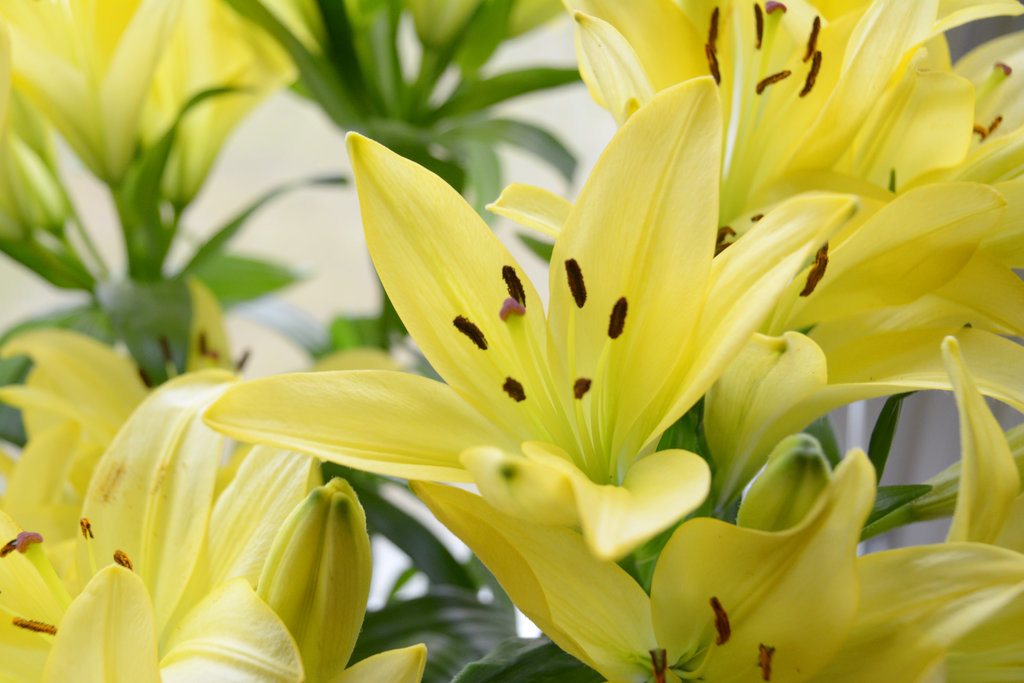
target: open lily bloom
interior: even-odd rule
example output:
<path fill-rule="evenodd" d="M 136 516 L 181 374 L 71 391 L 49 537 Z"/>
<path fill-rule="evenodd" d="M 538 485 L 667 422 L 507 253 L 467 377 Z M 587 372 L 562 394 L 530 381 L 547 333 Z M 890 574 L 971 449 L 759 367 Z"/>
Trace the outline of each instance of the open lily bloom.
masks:
<path fill-rule="evenodd" d="M 440 519 L 474 550 L 494 573 L 515 603 L 558 645 L 612 681 L 639 683 L 686 680 L 725 681 L 883 680 L 917 681 L 919 672 L 934 663 L 933 629 L 967 630 L 1008 603 L 1024 589 L 1024 558 L 1008 551 L 978 544 L 954 543 L 856 558 L 856 545 L 874 496 L 875 474 L 864 453 L 852 452 L 840 463 L 830 483 L 800 523 L 788 529 L 770 532 L 742 528 L 705 517 L 684 522 L 665 546 L 654 572 L 650 596 L 619 566 L 590 557 L 580 536 L 569 530 L 541 527 L 495 512 L 478 496 L 447 486 L 416 482 L 414 489 Z M 881 642 L 863 658 L 880 671 L 877 678 L 862 676 L 864 662 L 847 656 L 859 622 L 883 623 L 885 617 L 900 625 L 901 637 Z M 923 604 L 937 612 L 931 621 L 901 618 Z M 916 577 L 922 582 L 920 590 L 904 590 Z"/>
<path fill-rule="evenodd" d="M 536 291 L 506 249 L 457 193 L 428 171 L 363 138 L 350 135 L 349 143 L 368 244 L 383 285 L 414 339 L 447 384 L 401 374 L 376 372 L 281 376 L 242 384 L 219 400 L 206 415 L 211 425 L 237 438 L 303 450 L 347 465 L 415 479 L 475 481 L 492 503 L 515 514 L 580 526 L 595 553 L 614 558 L 678 520 L 704 500 L 709 478 L 705 463 L 695 454 L 678 450 L 653 452 L 661 433 L 694 404 L 762 321 L 773 300 L 812 252 L 853 213 L 852 198 L 827 194 L 794 200 L 762 219 L 772 227 L 714 257 L 721 122 L 714 82 L 704 77 L 664 91 L 621 128 L 596 165 L 555 245 L 550 274 L 550 310 L 546 318 Z"/>
<path fill-rule="evenodd" d="M 951 72 L 942 31 L 984 16 L 1021 13 L 1022 7 L 1016 1 L 947 3 L 880 0 L 873 2 L 816 3 L 799 0 L 783 3 L 702 2 L 566 0 L 577 21 L 577 50 L 582 74 L 593 95 L 621 123 L 656 92 L 683 80 L 711 73 L 719 84 L 725 110 L 725 155 L 722 170 L 722 225 L 797 191 L 841 186 L 865 195 L 884 195 L 894 175 L 900 185 L 923 173 L 961 163 L 970 148 L 975 115 L 971 82 Z"/>

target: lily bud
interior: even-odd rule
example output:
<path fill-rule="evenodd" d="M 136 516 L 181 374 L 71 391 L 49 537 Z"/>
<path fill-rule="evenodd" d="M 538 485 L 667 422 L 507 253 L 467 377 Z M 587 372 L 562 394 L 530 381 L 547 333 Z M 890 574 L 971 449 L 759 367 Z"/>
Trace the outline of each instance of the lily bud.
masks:
<path fill-rule="evenodd" d="M 352 652 L 362 623 L 369 591 L 371 570 L 370 544 L 364 513 L 353 490 L 346 481 L 337 478 L 313 490 L 295 509 L 279 530 L 263 568 L 256 592 L 278 615 L 288 628 L 300 650 L 307 682 L 327 681 L 343 671 Z"/>
<path fill-rule="evenodd" d="M 772 452 L 764 471 L 755 479 L 740 508 L 737 522 L 739 526 L 767 531 L 781 531 L 796 525 L 801 521 L 831 480 L 831 469 L 818 441 L 808 434 L 796 434 L 783 439 Z"/>
<path fill-rule="evenodd" d="M 479 4 L 478 0 L 410 0 L 408 6 L 412 13 L 417 33 L 422 43 L 429 47 L 440 47 L 451 41 L 463 27 Z"/>

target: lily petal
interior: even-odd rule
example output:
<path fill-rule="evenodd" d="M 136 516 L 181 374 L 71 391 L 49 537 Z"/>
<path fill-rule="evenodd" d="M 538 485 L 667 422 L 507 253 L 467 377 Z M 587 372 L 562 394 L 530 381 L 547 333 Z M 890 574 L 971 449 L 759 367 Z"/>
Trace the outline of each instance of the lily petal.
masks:
<path fill-rule="evenodd" d="M 525 227 L 531 228 L 551 237 L 557 238 L 573 206 L 568 200 L 541 188 L 520 183 L 513 183 L 505 188 L 497 200 L 486 207 L 492 213 L 508 218 Z"/>
<path fill-rule="evenodd" d="M 987 618 L 976 628 L 952 645 L 946 658 L 945 665 L 947 680 L 958 681 L 1003 681 L 1020 680 L 1024 675 L 1024 656 L 1019 645 L 1024 638 L 1024 597 L 1019 596 L 994 615 Z"/>
<path fill-rule="evenodd" d="M 332 679 L 330 683 L 375 683 L 386 680 L 390 683 L 420 683 L 426 663 L 427 649 L 422 643 L 408 647 L 387 651 L 367 657 Z"/>
<path fill-rule="evenodd" d="M 696 653 L 705 646 L 710 647 L 703 673 L 708 680 L 732 680 L 753 679 L 760 646 L 773 647 L 772 680 L 797 681 L 825 665 L 842 644 L 857 611 L 856 544 L 874 498 L 875 474 L 865 454 L 854 450 L 839 464 L 832 482 L 801 524 L 782 532 L 770 533 L 745 529 L 704 517 L 688 521 L 675 532 L 663 551 L 654 574 L 651 593 L 653 621 L 660 645 L 667 649 L 670 662 Z M 708 605 L 715 598 L 731 625 L 731 635 L 718 634 L 719 643 L 713 647 L 717 610 Z"/>
<path fill-rule="evenodd" d="M 468 447 L 493 444 L 513 453 L 519 450 L 519 443 L 494 427 L 454 391 L 442 383 L 406 373 L 372 371 L 283 374 L 243 383 L 228 391 L 206 413 L 207 424 L 239 440 L 257 442 L 305 452 L 349 466 L 410 478 L 470 481 L 470 477 L 459 462 L 459 454 Z"/>
<path fill-rule="evenodd" d="M 223 322 L 223 313 L 219 303 L 211 291 L 196 278 L 191 278 L 187 281 L 192 307 L 192 315 L 189 338 L 189 348 L 186 371 L 191 372 L 204 368 L 217 367 L 232 369 L 234 365 Z"/>
<path fill-rule="evenodd" d="M 162 683 L 183 683 L 199 680 L 214 680 L 226 683 L 297 683 L 305 679 L 297 647 L 284 625 L 272 609 L 259 599 L 245 579 L 238 577 L 205 597 L 171 633 L 165 649 L 166 653 L 160 663 Z"/>
<path fill-rule="evenodd" d="M 573 15 L 576 25 L 576 43 L 581 75 L 596 102 L 611 112 L 618 125 L 623 125 L 628 118 L 653 97 L 654 90 L 632 46 L 610 23 L 576 11 Z"/>
<path fill-rule="evenodd" d="M 160 683 L 154 613 L 143 581 L 129 570 L 116 565 L 110 565 L 96 574 L 83 591 L 72 603 L 60 623 L 43 678 L 45 682 L 59 683 L 73 680 L 88 683 L 126 682 L 131 681 Z"/>
<path fill-rule="evenodd" d="M 532 524 L 501 513 L 488 505 L 481 497 L 452 487 L 415 481 L 413 490 L 445 525 L 464 541 L 494 574 L 516 605 L 561 648 L 611 679 L 635 680 L 639 674 L 650 674 L 650 663 L 645 653 L 657 647 L 650 620 L 649 601 L 642 588 L 617 565 L 594 557 L 580 535 L 563 528 Z"/>

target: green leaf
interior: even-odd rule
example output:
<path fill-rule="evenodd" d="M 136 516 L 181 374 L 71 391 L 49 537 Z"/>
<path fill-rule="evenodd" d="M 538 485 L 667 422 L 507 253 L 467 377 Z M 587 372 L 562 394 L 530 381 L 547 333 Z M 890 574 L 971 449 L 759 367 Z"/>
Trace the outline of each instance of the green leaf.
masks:
<path fill-rule="evenodd" d="M 472 75 L 487 61 L 501 43 L 509 34 L 509 19 L 513 0 L 482 0 L 460 34 L 461 40 L 454 58 L 463 74 Z"/>
<path fill-rule="evenodd" d="M 453 679 L 452 683 L 602 683 L 604 677 L 564 652 L 545 637 L 531 639 L 513 638 L 503 642 L 483 659 L 468 665 Z"/>
<path fill-rule="evenodd" d="M 8 405 L 0 404 L 0 439 L 21 447 L 25 445 L 27 438 L 25 432 L 20 410 Z M 31 366 L 31 362 L 27 357 L 19 356 L 0 360 L 0 386 L 23 383 Z"/>
<path fill-rule="evenodd" d="M 197 249 L 188 264 L 182 269 L 181 273 L 191 273 L 198 268 L 207 260 L 222 252 L 227 243 L 238 233 L 252 215 L 272 200 L 286 193 L 298 189 L 318 185 L 343 185 L 349 182 L 347 178 L 339 176 L 304 179 L 287 183 L 268 192 L 256 200 L 220 228 L 203 244 Z"/>
<path fill-rule="evenodd" d="M 190 272 L 207 286 L 225 308 L 272 293 L 305 278 L 306 274 L 297 269 L 267 261 L 227 254 L 219 254 L 203 261 L 200 266 Z"/>
<path fill-rule="evenodd" d="M 515 636 L 515 622 L 513 613 L 497 605 L 479 602 L 476 591 L 449 586 L 433 588 L 424 596 L 409 600 L 387 604 L 382 609 L 367 613 L 362 629 L 350 662 L 354 663 L 382 651 L 424 643 L 429 651 L 423 679 L 423 683 L 447 683 L 469 663 L 479 659 L 496 648 L 502 641 Z"/>
<path fill-rule="evenodd" d="M 280 299 L 272 297 L 265 297 L 239 304 L 235 311 L 247 318 L 279 332 L 309 353 L 313 358 L 317 358 L 331 351 L 330 339 L 326 328 L 302 310 Z"/>
<path fill-rule="evenodd" d="M 818 418 L 802 431 L 816 438 L 821 446 L 826 457 L 831 467 L 834 468 L 840 463 L 842 456 L 830 417 L 827 414 Z"/>
<path fill-rule="evenodd" d="M 18 334 L 32 329 L 51 328 L 71 329 L 88 335 L 109 345 L 113 344 L 115 340 L 114 330 L 109 319 L 105 313 L 95 305 L 90 303 L 85 305 L 51 311 L 40 315 L 23 320 L 7 330 L 0 338 L 0 346 Z"/>
<path fill-rule="evenodd" d="M 99 305 L 109 318 L 118 337 L 123 340 L 150 384 L 157 385 L 169 379 L 169 365 L 182 373 L 187 357 L 192 309 L 189 291 L 185 283 L 176 279 L 147 283 L 128 281 L 116 283 L 99 283 L 96 293 Z"/>
<path fill-rule="evenodd" d="M 911 510 L 910 503 L 931 491 L 931 485 L 916 485 L 884 486 L 878 488 L 873 508 L 865 524 L 861 538 L 863 540 L 916 520 Z"/>
<path fill-rule="evenodd" d="M 466 171 L 466 181 L 465 194 L 473 207 L 489 224 L 497 217 L 484 209 L 486 205 L 496 200 L 501 193 L 502 185 L 502 174 L 501 163 L 493 147 L 485 143 L 466 144 L 463 149 Z"/>
<path fill-rule="evenodd" d="M 460 84 L 447 101 L 428 115 L 428 122 L 435 122 L 449 117 L 473 113 L 521 95 L 580 81 L 578 69 L 540 68 L 531 68 L 508 72 L 480 80 L 467 80 Z"/>
<path fill-rule="evenodd" d="M 887 462 L 902 406 L 903 400 L 915 392 L 909 392 L 890 396 L 886 401 L 873 428 L 869 443 L 868 456 L 875 468 L 877 481 L 881 480 Z"/>
<path fill-rule="evenodd" d="M 387 349 L 387 343 L 381 322 L 378 318 L 348 318 L 340 315 L 331 322 L 329 329 L 332 350 L 337 351 L 363 347 L 370 347 Z"/>
<path fill-rule="evenodd" d="M 657 450 L 676 449 L 683 449 L 700 455 L 711 464 L 708 447 L 703 432 L 702 426 L 704 402 L 702 398 L 693 406 L 678 420 L 665 431 L 658 444 Z"/>
<path fill-rule="evenodd" d="M 517 233 L 516 235 L 521 242 L 536 255 L 547 263 L 550 263 L 554 245 L 553 242 L 548 242 L 534 237 L 525 233 Z"/>
<path fill-rule="evenodd" d="M 492 145 L 497 144 L 509 144 L 526 150 L 541 158 L 556 169 L 569 183 L 573 179 L 577 164 L 575 157 L 555 136 L 540 127 L 524 122 L 508 119 L 494 119 L 476 123 L 454 124 L 459 126 L 440 136 L 442 143 L 449 140 L 458 141 L 474 140 Z"/>

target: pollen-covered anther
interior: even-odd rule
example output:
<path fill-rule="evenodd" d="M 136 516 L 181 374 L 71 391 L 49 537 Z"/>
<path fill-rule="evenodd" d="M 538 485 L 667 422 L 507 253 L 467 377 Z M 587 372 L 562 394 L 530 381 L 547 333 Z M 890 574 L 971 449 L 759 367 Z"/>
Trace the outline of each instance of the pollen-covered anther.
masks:
<path fill-rule="evenodd" d="M 524 316 L 526 312 L 525 308 L 522 304 L 512 297 L 508 297 L 504 301 L 500 310 L 499 314 L 502 321 L 506 321 L 510 315 Z"/>
<path fill-rule="evenodd" d="M 158 339 L 159 344 L 163 358 L 166 363 L 173 364 L 173 355 L 170 343 L 166 336 L 160 336 Z"/>
<path fill-rule="evenodd" d="M 235 364 L 235 368 L 236 372 L 242 372 L 247 363 L 251 356 L 251 349 L 245 349 Z"/>
<path fill-rule="evenodd" d="M 655 683 L 665 683 L 666 678 L 665 674 L 667 667 L 667 653 L 665 649 L 652 649 L 649 652 L 651 658 L 653 675 Z"/>
<path fill-rule="evenodd" d="M 708 36 L 708 44 L 714 49 L 716 49 L 716 45 L 718 32 L 719 9 L 717 6 L 712 10 Z"/>
<path fill-rule="evenodd" d="M 722 645 L 729 641 L 731 634 L 731 629 L 727 614 L 718 598 L 713 596 L 709 602 L 715 617 L 716 641 L 716 645 Z"/>
<path fill-rule="evenodd" d="M 17 627 L 34 632 L 52 635 L 56 635 L 57 631 L 56 627 L 47 623 L 34 620 L 12 617 L 12 624 Z"/>
<path fill-rule="evenodd" d="M 768 14 L 772 14 L 773 12 L 780 11 L 784 14 L 787 10 L 785 3 L 770 0 L 765 3 L 765 10 Z"/>
<path fill-rule="evenodd" d="M 775 647 L 759 644 L 758 665 L 761 669 L 762 675 L 762 680 L 770 682 L 772 669 L 772 659 L 775 651 Z"/>
<path fill-rule="evenodd" d="M 453 325 L 462 333 L 466 336 L 481 350 L 486 350 L 488 347 L 484 334 L 477 326 L 464 316 L 458 315 L 453 320 Z"/>
<path fill-rule="evenodd" d="M 713 76 L 716 84 L 720 84 L 721 80 L 719 66 L 715 49 L 711 44 L 705 44 L 705 51 L 710 74 Z"/>
<path fill-rule="evenodd" d="M 627 301 L 625 297 L 620 297 L 614 305 L 609 319 L 608 336 L 613 340 L 618 338 L 623 333 L 628 307 Z"/>
<path fill-rule="evenodd" d="M 513 378 L 511 377 L 507 377 L 502 388 L 511 398 L 517 402 L 520 402 L 526 399 L 525 391 L 522 384 Z"/>
<path fill-rule="evenodd" d="M 718 229 L 716 237 L 715 252 L 716 257 L 719 254 L 732 243 L 725 240 L 735 236 L 735 232 L 730 226 L 724 226 Z"/>
<path fill-rule="evenodd" d="M 113 558 L 114 562 L 119 565 L 130 570 L 133 570 L 133 566 L 129 556 L 121 550 L 118 549 L 114 551 Z"/>
<path fill-rule="evenodd" d="M 803 87 L 799 93 L 799 97 L 804 97 L 810 93 L 816 81 L 817 76 L 820 70 L 822 55 L 821 51 L 815 51 L 813 55 L 813 59 Z"/>
<path fill-rule="evenodd" d="M 525 308 L 526 302 L 525 291 L 521 282 L 513 266 L 505 265 L 502 269 L 502 277 L 505 282 L 509 296 Z"/>
<path fill-rule="evenodd" d="M 1012 67 L 1005 63 L 1001 62 L 997 62 L 993 67 L 1002 71 L 1005 76 L 1010 76 L 1013 71 Z"/>
<path fill-rule="evenodd" d="M 91 524 L 88 519 L 84 517 L 80 519 L 80 528 L 83 538 L 89 539 L 93 539 L 94 537 Z"/>
<path fill-rule="evenodd" d="M 569 289 L 578 308 L 582 308 L 586 302 L 587 294 L 584 280 L 581 269 L 578 263 L 575 259 L 569 259 L 564 262 Z"/>
<path fill-rule="evenodd" d="M 758 82 L 755 88 L 756 94 L 761 95 L 768 86 L 783 80 L 791 75 L 791 71 L 787 69 L 768 76 Z"/>
<path fill-rule="evenodd" d="M 810 61 L 815 52 L 818 38 L 821 26 L 821 17 L 816 15 L 813 21 L 811 32 L 808 41 L 803 59 L 804 62 Z"/>
<path fill-rule="evenodd" d="M 815 259 L 808 274 L 805 286 L 799 294 L 799 296 L 804 297 L 809 296 L 814 290 L 823 277 L 828 263 L 828 242 L 824 246 L 819 249 L 815 256 Z"/>
<path fill-rule="evenodd" d="M 754 7 L 756 40 L 755 47 L 757 50 L 761 50 L 762 45 L 764 26 L 764 18 L 761 6 L 755 2 Z"/>
<path fill-rule="evenodd" d="M 199 332 L 197 340 L 199 355 L 214 360 L 219 360 L 219 354 L 216 350 L 209 348 L 206 333 L 204 332 Z"/>
<path fill-rule="evenodd" d="M 998 114 L 988 126 L 988 135 L 992 135 L 1002 122 L 1003 120 L 1003 116 Z"/>
<path fill-rule="evenodd" d="M 13 539 L 5 544 L 0 550 L 0 558 L 5 557 L 16 550 L 23 554 L 27 551 L 30 546 L 36 543 L 43 543 L 43 538 L 39 533 L 22 531 Z"/>
<path fill-rule="evenodd" d="M 585 394 L 590 390 L 592 382 L 590 379 L 581 377 L 575 380 L 573 387 L 573 391 L 575 399 L 582 399 Z"/>
<path fill-rule="evenodd" d="M 989 130 L 984 126 L 977 123 L 973 125 L 973 132 L 979 135 L 981 141 L 983 141 L 987 138 L 989 134 Z"/>

